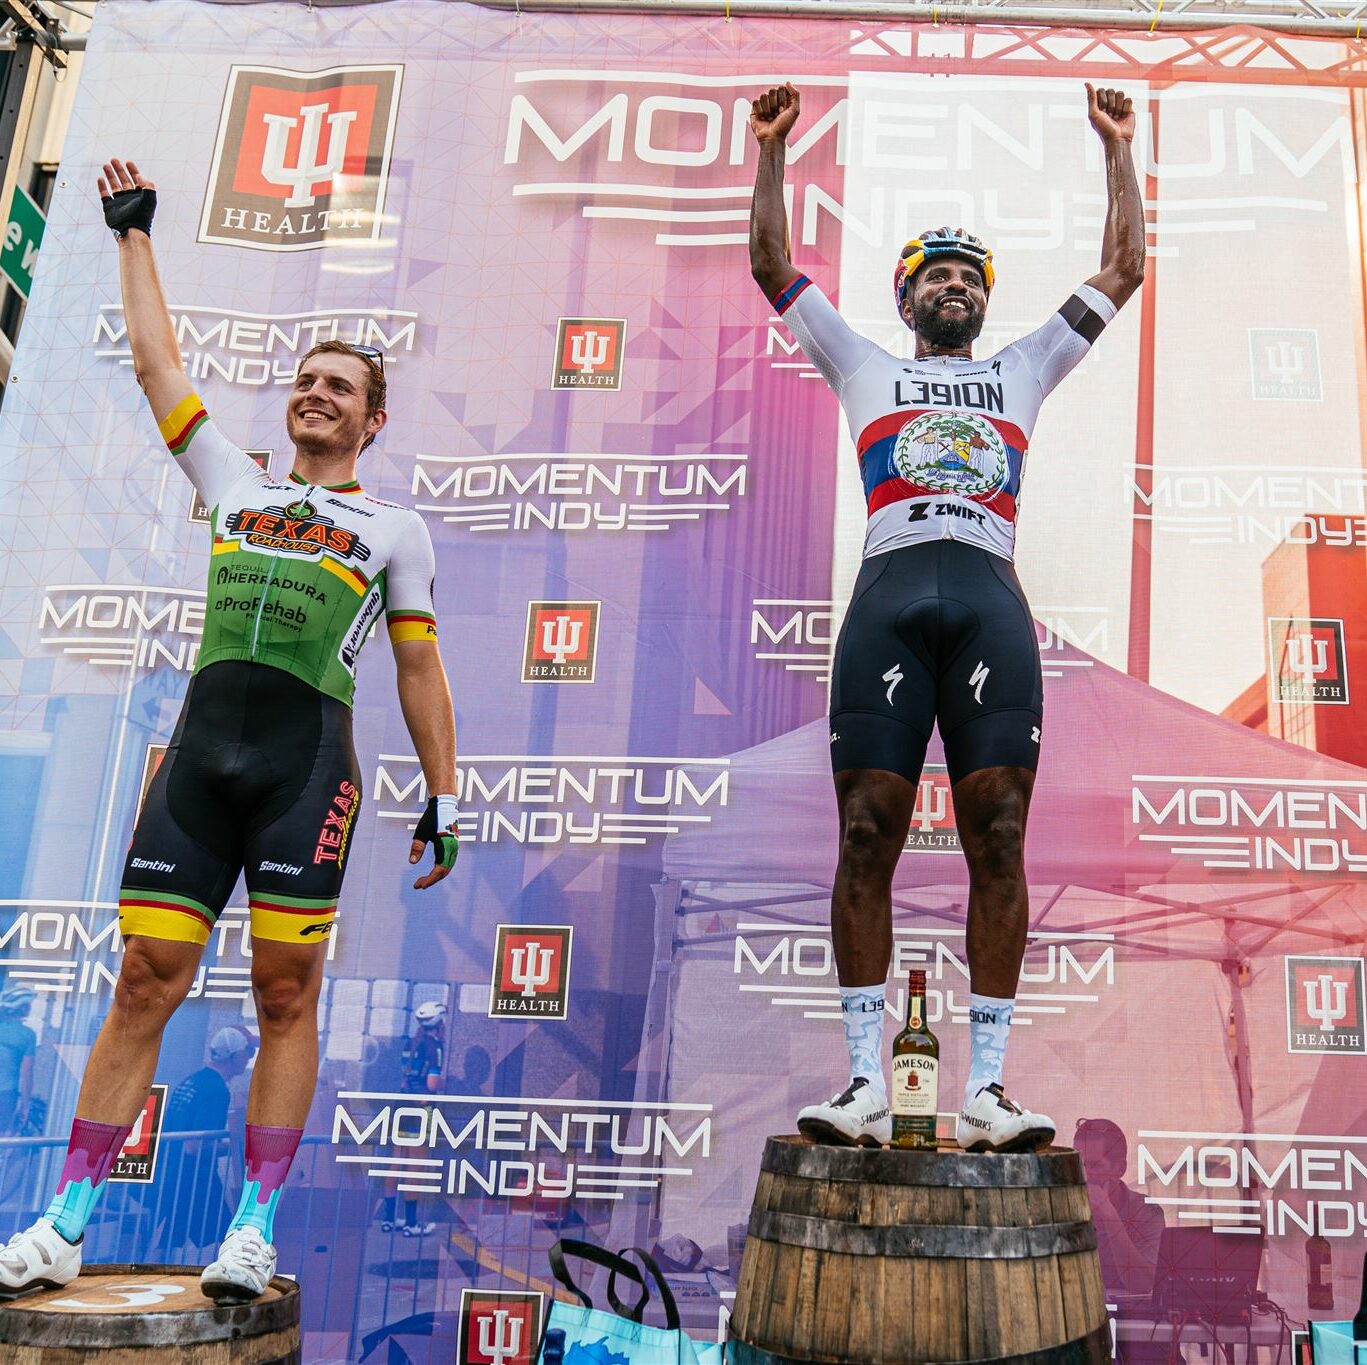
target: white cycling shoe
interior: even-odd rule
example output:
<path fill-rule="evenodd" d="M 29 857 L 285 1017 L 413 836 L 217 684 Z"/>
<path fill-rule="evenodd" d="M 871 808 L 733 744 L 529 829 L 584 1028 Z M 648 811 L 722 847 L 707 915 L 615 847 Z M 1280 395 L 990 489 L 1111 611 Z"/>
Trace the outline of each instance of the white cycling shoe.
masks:
<path fill-rule="evenodd" d="M 863 1076 L 853 1079 L 847 1088 L 825 1103 L 807 1106 L 798 1113 L 798 1128 L 802 1135 L 815 1142 L 872 1147 L 886 1146 L 890 1141 L 892 1133 L 891 1115 L 886 1093 Z"/>
<path fill-rule="evenodd" d="M 201 1272 L 200 1285 L 203 1295 L 219 1303 L 247 1302 L 260 1296 L 275 1274 L 277 1254 L 273 1245 L 267 1242 L 255 1228 L 249 1226 L 230 1231 L 220 1246 L 218 1258 Z"/>
<path fill-rule="evenodd" d="M 958 1145 L 963 1151 L 1004 1153 L 1037 1151 L 1049 1145 L 1055 1134 L 1055 1124 L 1050 1117 L 1023 1109 L 1005 1096 L 999 1083 L 981 1087 L 965 1105 L 958 1116 L 956 1134 Z"/>
<path fill-rule="evenodd" d="M 73 1244 L 63 1238 L 50 1220 L 44 1217 L 27 1229 L 12 1236 L 0 1251 L 0 1301 L 6 1301 L 36 1291 L 63 1287 L 78 1278 L 82 1263 L 81 1243 Z"/>

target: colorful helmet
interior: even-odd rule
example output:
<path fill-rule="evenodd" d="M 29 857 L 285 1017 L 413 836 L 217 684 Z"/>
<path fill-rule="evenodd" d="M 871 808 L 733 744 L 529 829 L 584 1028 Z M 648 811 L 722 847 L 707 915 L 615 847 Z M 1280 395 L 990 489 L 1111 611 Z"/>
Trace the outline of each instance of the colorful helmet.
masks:
<path fill-rule="evenodd" d="M 447 1012 L 445 1005 L 435 1001 L 428 1001 L 418 1006 L 414 1012 L 414 1017 L 419 1024 L 426 1027 L 433 1027 L 440 1023 L 446 1016 Z"/>
<path fill-rule="evenodd" d="M 901 313 L 905 292 L 915 274 L 922 266 L 935 257 L 950 256 L 970 261 L 981 269 L 986 290 L 990 293 L 995 281 L 992 253 L 980 239 L 961 228 L 942 227 L 923 232 L 903 246 L 894 273 L 894 291 L 896 306 Z"/>
<path fill-rule="evenodd" d="M 26 1012 L 36 998 L 36 994 L 33 988 L 26 986 L 14 986 L 4 991 L 0 996 L 0 1012 L 8 1014 Z"/>

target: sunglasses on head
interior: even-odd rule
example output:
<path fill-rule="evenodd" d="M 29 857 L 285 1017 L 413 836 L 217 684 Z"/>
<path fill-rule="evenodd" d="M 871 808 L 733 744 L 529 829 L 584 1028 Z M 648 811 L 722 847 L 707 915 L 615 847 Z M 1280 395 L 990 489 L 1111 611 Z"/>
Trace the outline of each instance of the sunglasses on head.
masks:
<path fill-rule="evenodd" d="M 372 346 L 347 343 L 351 351 L 356 354 L 367 358 L 373 361 L 378 365 L 383 376 L 385 367 L 384 356 L 382 352 Z"/>

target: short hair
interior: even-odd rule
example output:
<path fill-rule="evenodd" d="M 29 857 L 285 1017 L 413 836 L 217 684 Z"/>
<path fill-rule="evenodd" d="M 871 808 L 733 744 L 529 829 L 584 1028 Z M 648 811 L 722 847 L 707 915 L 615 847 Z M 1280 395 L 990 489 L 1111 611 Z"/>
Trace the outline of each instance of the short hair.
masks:
<path fill-rule="evenodd" d="M 366 403 L 367 417 L 384 408 L 387 398 L 387 384 L 383 368 L 374 358 L 356 349 L 353 345 L 337 339 L 329 339 L 315 345 L 301 357 L 296 374 L 301 371 L 309 359 L 320 354 L 337 354 L 351 357 L 362 363 L 366 371 Z M 361 447 L 361 452 L 365 451 L 376 437 L 372 435 L 366 438 Z"/>
<path fill-rule="evenodd" d="M 1125 1165 L 1128 1159 L 1128 1146 L 1126 1137 L 1122 1128 L 1112 1120 L 1102 1118 L 1096 1119 L 1083 1118 L 1078 1120 L 1074 1137 L 1075 1142 L 1083 1136 L 1098 1143 L 1104 1155 Z"/>

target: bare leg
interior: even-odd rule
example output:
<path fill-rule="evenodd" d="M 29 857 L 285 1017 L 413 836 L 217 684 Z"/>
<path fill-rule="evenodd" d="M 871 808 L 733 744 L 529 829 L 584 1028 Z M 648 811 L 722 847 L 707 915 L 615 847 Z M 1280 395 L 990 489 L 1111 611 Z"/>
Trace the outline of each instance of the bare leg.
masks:
<path fill-rule="evenodd" d="M 1028 929 L 1028 894 L 1023 856 L 1025 831 L 1035 774 L 1022 768 L 996 767 L 974 772 L 953 787 L 956 821 L 971 877 L 967 922 L 967 951 L 972 992 L 1007 999 L 1015 997 Z"/>
<path fill-rule="evenodd" d="M 260 1048 L 250 1083 L 246 1120 L 249 1124 L 280 1128 L 304 1128 L 314 1095 L 318 1069 L 317 1007 L 322 984 L 325 955 L 325 945 L 297 944 L 254 938 L 252 979 L 260 1031 Z"/>
<path fill-rule="evenodd" d="M 886 979 L 892 952 L 891 888 L 894 872 L 904 844 L 915 802 L 916 787 L 899 775 L 879 770 L 851 769 L 838 773 L 835 780 L 840 819 L 840 854 L 832 894 L 832 935 L 839 982 L 844 987 L 882 985 Z"/>
<path fill-rule="evenodd" d="M 88 1059 L 77 1102 L 76 1117 L 92 1122 L 116 1125 L 133 1124 L 146 1101 L 154 1075 L 164 1027 L 192 986 L 203 948 L 198 944 L 154 939 L 141 935 L 129 937 L 112 1004 Z"/>

